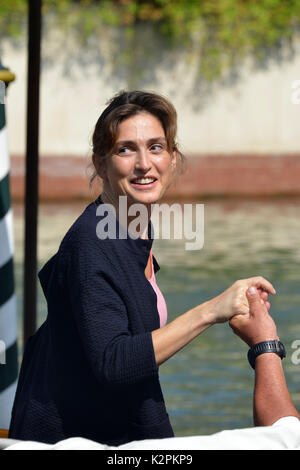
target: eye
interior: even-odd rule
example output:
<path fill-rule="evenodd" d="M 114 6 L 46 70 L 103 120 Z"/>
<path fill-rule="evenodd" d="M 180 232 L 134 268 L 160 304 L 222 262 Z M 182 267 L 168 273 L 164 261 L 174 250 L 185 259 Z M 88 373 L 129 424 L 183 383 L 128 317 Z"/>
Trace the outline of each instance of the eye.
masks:
<path fill-rule="evenodd" d="M 118 153 L 125 153 L 129 151 L 128 147 L 120 147 L 122 148 L 118 149 Z"/>
<path fill-rule="evenodd" d="M 164 150 L 164 148 L 162 144 L 155 144 L 151 146 L 150 150 L 155 153 L 159 153 Z"/>
<path fill-rule="evenodd" d="M 132 155 L 134 153 L 134 149 L 131 148 L 127 146 L 124 146 L 117 149 L 117 154 L 120 155 L 124 156 L 125 154 L 125 156 Z"/>

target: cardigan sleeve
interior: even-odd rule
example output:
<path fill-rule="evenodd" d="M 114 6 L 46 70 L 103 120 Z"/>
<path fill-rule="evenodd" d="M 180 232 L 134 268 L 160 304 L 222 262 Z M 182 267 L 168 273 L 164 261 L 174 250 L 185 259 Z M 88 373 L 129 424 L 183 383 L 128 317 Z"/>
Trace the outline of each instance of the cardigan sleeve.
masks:
<path fill-rule="evenodd" d="M 82 250 L 82 244 L 76 249 L 72 248 L 67 258 L 67 288 L 71 306 L 71 310 L 87 360 L 90 365 L 97 380 L 110 385 L 131 385 L 158 375 L 158 369 L 155 359 L 151 332 L 132 335 L 129 329 L 128 318 L 126 307 L 114 284 L 113 278 L 108 265 L 108 261 L 103 253 L 95 252 L 95 246 L 88 250 Z"/>

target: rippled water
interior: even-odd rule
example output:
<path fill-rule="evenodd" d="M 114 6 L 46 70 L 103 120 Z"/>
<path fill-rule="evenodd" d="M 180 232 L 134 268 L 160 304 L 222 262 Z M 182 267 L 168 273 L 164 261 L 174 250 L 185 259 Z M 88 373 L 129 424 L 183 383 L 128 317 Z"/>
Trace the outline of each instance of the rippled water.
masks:
<path fill-rule="evenodd" d="M 300 271 L 300 200 L 276 200 L 269 201 L 205 201 L 205 236 L 203 250 L 185 251 L 185 240 L 154 240 L 153 251 L 161 267 L 156 279 L 166 298 L 169 314 L 169 321 L 194 306 L 218 294 L 237 279 L 259 274 L 273 282 L 278 294 L 272 297 L 272 313 L 278 326 L 279 336 L 286 346 L 287 354 L 284 364 L 288 386 L 295 404 L 300 410 L 300 366 L 292 363 L 291 356 L 294 351 L 291 346 L 293 341 L 300 338 Z M 211 327 L 161 367 L 160 375 L 168 410 L 176 435 L 209 434 L 220 430 L 252 426 L 252 406 L 253 372 L 246 359 L 247 346 L 234 336 L 227 323 Z M 40 266 L 55 253 L 65 232 L 85 207 L 85 203 L 72 203 L 63 205 L 41 204 L 39 215 L 39 260 Z M 22 282 L 23 216 L 21 206 L 14 205 L 16 250 L 15 263 L 20 332 L 22 325 Z M 39 286 L 38 311 L 38 324 L 43 322 L 46 312 L 45 302 Z"/>

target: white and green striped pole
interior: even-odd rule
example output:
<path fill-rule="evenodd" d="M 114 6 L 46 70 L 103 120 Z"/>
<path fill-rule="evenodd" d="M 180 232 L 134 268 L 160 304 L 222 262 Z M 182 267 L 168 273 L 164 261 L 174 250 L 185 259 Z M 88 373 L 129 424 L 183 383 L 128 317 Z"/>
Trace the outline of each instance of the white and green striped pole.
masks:
<path fill-rule="evenodd" d="M 15 78 L 13 74 L 3 67 L 0 62 L 0 177 L 0 428 L 4 429 L 8 429 L 10 421 L 12 408 L 16 387 L 18 373 L 17 326 L 17 313 L 14 277 L 13 257 L 14 253 L 13 228 L 13 217 L 11 205 L 9 180 L 10 170 L 10 165 L 5 114 L 5 96 L 7 84 Z"/>

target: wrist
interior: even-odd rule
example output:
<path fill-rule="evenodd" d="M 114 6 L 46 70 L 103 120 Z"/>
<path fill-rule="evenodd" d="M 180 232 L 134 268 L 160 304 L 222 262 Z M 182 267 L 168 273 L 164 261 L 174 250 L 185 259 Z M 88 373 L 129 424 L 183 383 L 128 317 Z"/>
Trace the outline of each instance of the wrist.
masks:
<path fill-rule="evenodd" d="M 281 359 L 286 358 L 285 346 L 279 341 L 274 339 L 260 342 L 251 347 L 248 352 L 248 360 L 252 368 L 255 369 L 257 359 L 261 356 L 277 355 Z"/>
<path fill-rule="evenodd" d="M 251 348 L 260 343 L 267 341 L 274 341 L 272 340 L 280 341 L 280 339 L 275 332 L 274 334 L 266 335 L 266 334 L 253 337 L 254 338 L 249 338 L 248 342 L 247 342 L 250 348 Z"/>
<path fill-rule="evenodd" d="M 282 364 L 282 358 L 277 354 L 273 352 L 274 353 L 262 354 L 256 357 L 255 363 L 256 367 L 260 364 L 268 364 L 275 363 Z"/>
<path fill-rule="evenodd" d="M 212 311 L 210 307 L 209 301 L 207 301 L 191 310 L 193 311 L 194 325 L 196 329 L 200 329 L 202 330 L 208 328 L 216 323 L 213 312 Z"/>
<path fill-rule="evenodd" d="M 202 314 L 205 319 L 210 325 L 211 326 L 218 323 L 224 323 L 228 319 L 224 316 L 223 312 L 225 307 L 221 305 L 220 301 L 219 300 L 219 296 L 218 296 L 207 301 L 200 305 L 202 312 Z M 219 312 L 221 311 L 222 313 Z"/>

